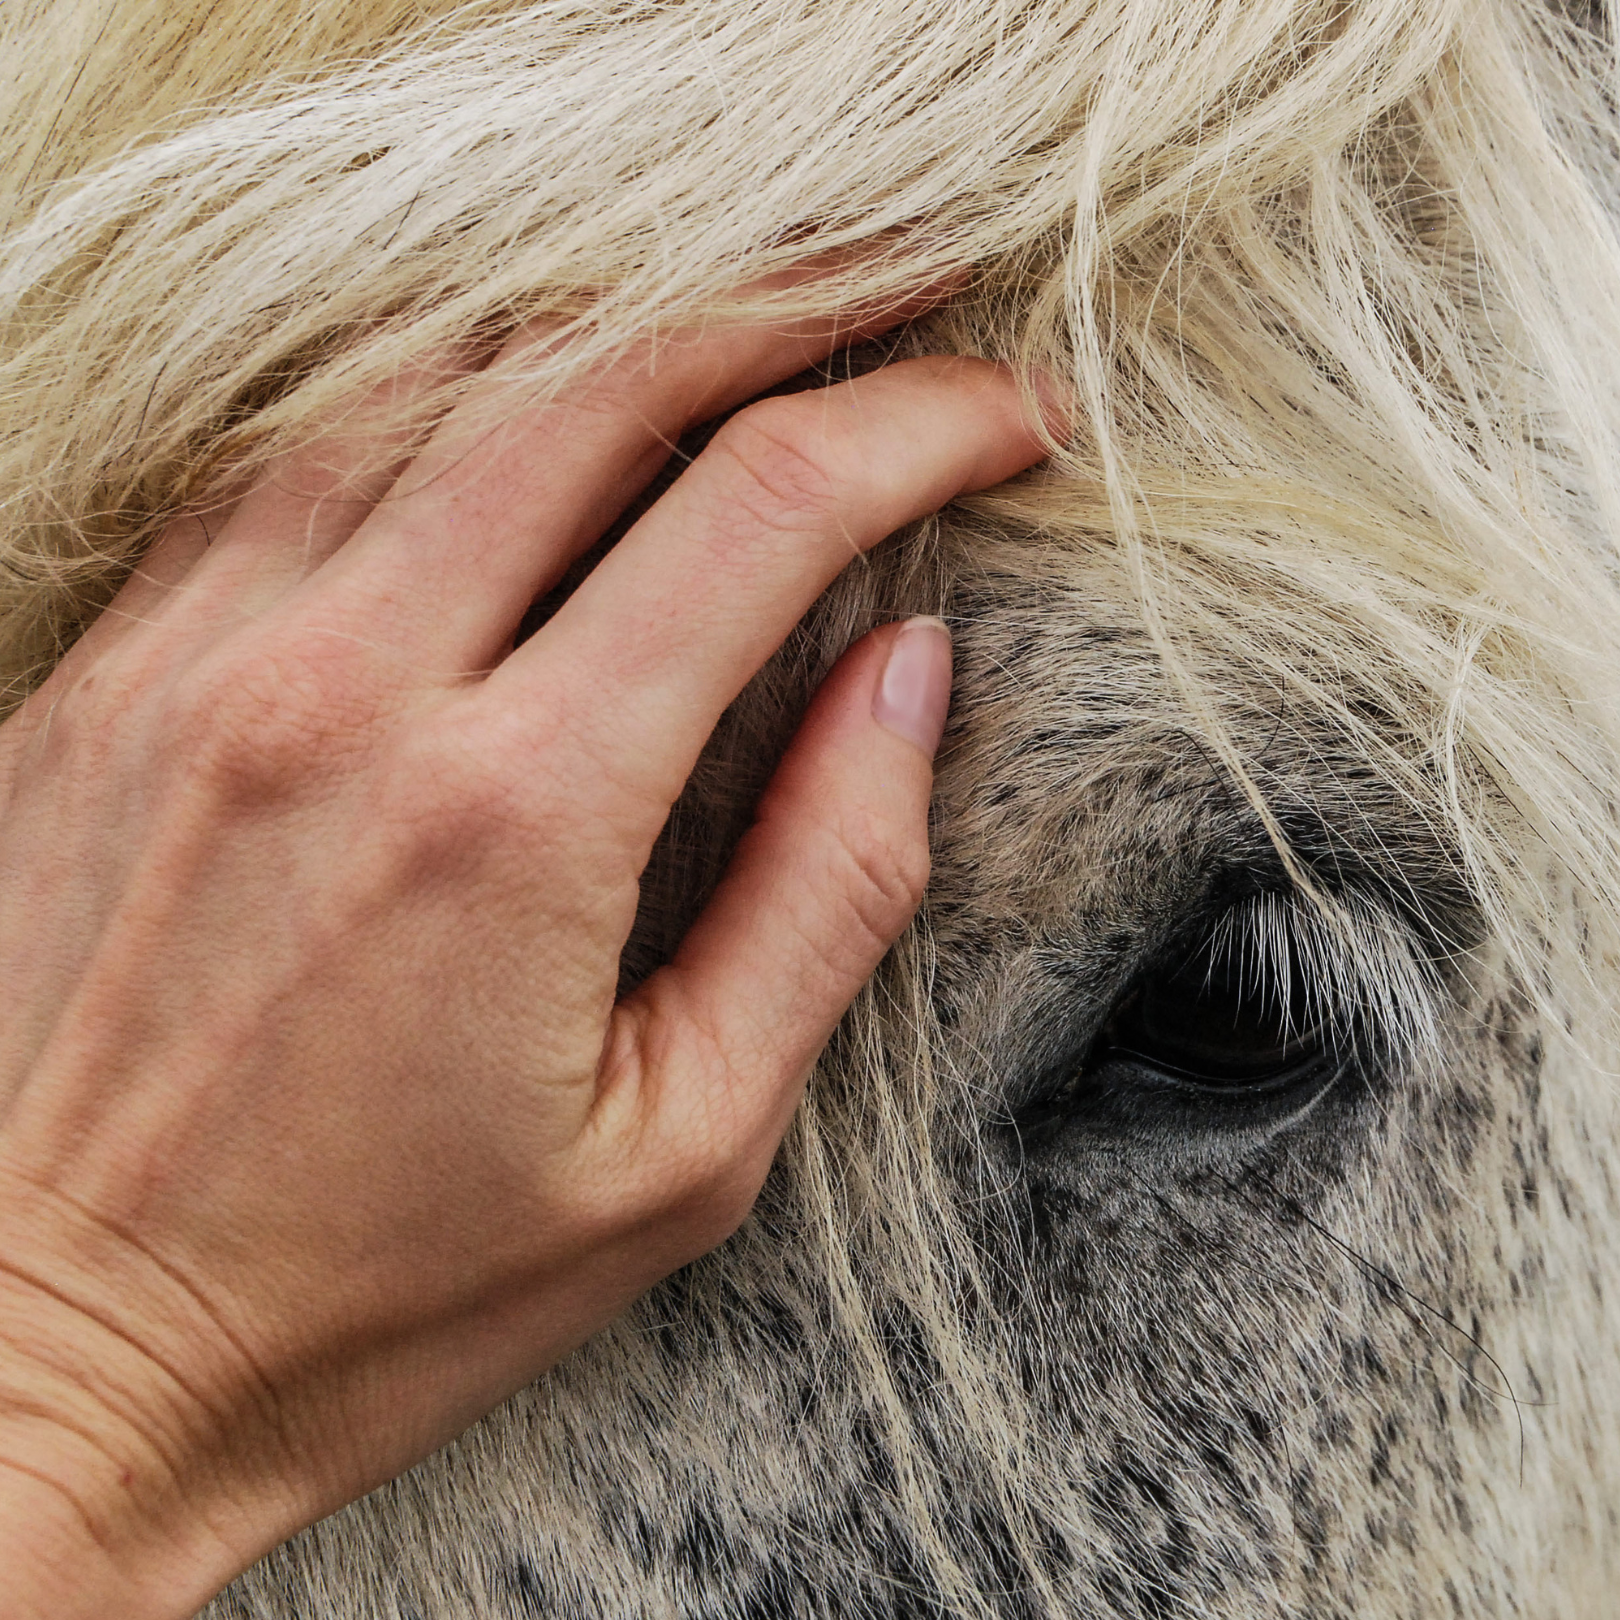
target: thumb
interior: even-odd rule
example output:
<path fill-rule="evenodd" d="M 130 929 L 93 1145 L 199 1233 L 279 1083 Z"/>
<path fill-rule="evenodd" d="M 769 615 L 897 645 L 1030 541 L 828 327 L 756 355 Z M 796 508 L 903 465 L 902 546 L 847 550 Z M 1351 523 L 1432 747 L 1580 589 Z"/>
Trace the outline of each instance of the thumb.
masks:
<path fill-rule="evenodd" d="M 622 1007 L 646 1032 L 642 1048 L 685 1053 L 699 1072 L 660 1076 L 658 1104 L 729 1138 L 707 1144 L 710 1153 L 731 1166 L 751 1205 L 801 1093 L 805 1079 L 841 1015 L 912 917 L 928 877 L 927 813 L 932 784 L 932 760 L 947 714 L 951 676 L 950 633 L 939 619 L 915 619 L 877 630 L 852 647 L 824 682 L 766 793 L 722 883 L 669 966 L 651 977 Z M 666 1027 L 671 1018 L 688 1026 L 680 1034 Z"/>

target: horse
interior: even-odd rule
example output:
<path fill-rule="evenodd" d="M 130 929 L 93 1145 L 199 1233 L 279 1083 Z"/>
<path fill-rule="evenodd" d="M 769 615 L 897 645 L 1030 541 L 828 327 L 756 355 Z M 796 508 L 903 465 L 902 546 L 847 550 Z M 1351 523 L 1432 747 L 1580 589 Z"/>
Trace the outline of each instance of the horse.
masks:
<path fill-rule="evenodd" d="M 956 634 L 957 681 L 933 805 L 934 872 L 921 914 L 842 1021 L 745 1226 L 438 1455 L 278 1549 L 211 1604 L 206 1620 L 1181 1620 L 1596 1619 L 1620 1577 L 1620 1196 L 1615 1173 L 1620 935 L 1620 247 L 1613 44 L 1606 13 L 1532 0 L 951 0 L 80 0 L 15 7 L 4 20 L 1 178 L 0 679 L 18 702 L 89 625 L 175 512 L 207 513 L 253 473 L 420 357 L 543 319 L 558 335 L 503 380 L 503 404 L 547 398 L 646 334 L 834 312 L 939 285 L 941 302 L 890 340 L 848 348 L 800 387 L 918 353 L 972 353 L 1060 379 L 1080 403 L 1042 467 L 910 527 L 843 574 L 724 718 L 654 852 L 623 971 L 630 986 L 666 957 L 709 892 L 816 683 L 855 636 L 898 614 L 939 613 Z M 392 426 L 419 432 L 462 386 L 447 382 Z"/>

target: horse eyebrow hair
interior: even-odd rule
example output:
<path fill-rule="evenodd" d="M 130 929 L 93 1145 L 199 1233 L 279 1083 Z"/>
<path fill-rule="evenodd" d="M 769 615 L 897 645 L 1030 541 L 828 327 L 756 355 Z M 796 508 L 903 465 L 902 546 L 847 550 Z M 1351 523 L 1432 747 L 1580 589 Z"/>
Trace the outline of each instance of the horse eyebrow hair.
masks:
<path fill-rule="evenodd" d="M 1433 1038 L 1435 1019 L 1433 971 L 1417 944 L 1410 923 L 1369 896 L 1339 897 L 1331 917 L 1293 892 L 1269 890 L 1252 895 L 1227 911 L 1216 925 L 1214 939 L 1243 933 L 1233 940 L 1240 952 L 1240 973 L 1252 962 L 1257 974 L 1274 974 L 1289 990 L 1294 972 L 1308 974 L 1327 991 L 1323 1011 L 1331 1025 L 1351 1029 L 1369 1020 L 1398 1050 L 1409 1051 Z"/>

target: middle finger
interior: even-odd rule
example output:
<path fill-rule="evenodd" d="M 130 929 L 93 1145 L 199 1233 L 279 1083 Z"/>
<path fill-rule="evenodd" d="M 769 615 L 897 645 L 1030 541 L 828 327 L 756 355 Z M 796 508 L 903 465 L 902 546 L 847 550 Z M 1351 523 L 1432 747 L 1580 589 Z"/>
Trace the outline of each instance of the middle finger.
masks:
<path fill-rule="evenodd" d="M 939 296 L 930 291 L 878 312 L 779 323 L 731 325 L 648 340 L 559 402 L 528 408 L 491 425 L 486 401 L 470 401 L 447 417 L 425 449 L 311 588 L 320 593 L 322 619 L 424 654 L 438 667 L 473 671 L 496 663 L 528 605 L 552 586 L 656 474 L 687 427 L 722 413 L 824 358 L 842 345 L 877 334 L 916 314 Z M 516 358 L 538 339 L 521 333 L 497 361 Z"/>

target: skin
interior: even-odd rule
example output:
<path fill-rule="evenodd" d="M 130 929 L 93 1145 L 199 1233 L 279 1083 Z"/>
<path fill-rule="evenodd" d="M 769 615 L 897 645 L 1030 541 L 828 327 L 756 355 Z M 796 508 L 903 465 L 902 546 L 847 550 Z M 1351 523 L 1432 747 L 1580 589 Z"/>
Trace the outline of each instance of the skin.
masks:
<path fill-rule="evenodd" d="M 839 322 L 680 334 L 626 357 L 564 404 L 511 416 L 493 433 L 460 405 L 416 454 L 375 475 L 379 446 L 340 429 L 276 467 L 217 521 L 177 520 L 108 612 L 0 733 L 0 971 L 21 1014 L 0 1031 L 0 1608 L 5 1620 L 185 1616 L 275 1543 L 417 1462 L 576 1346 L 651 1285 L 728 1236 L 752 1205 L 818 1050 L 917 904 L 928 871 L 926 808 L 949 687 L 949 641 L 935 620 L 883 628 L 853 646 L 817 695 L 724 882 L 670 964 L 616 1002 L 617 966 L 652 843 L 720 714 L 852 554 L 963 492 L 1001 482 L 1045 453 L 1011 375 L 979 360 L 914 359 L 824 391 L 763 400 L 739 411 L 536 635 L 511 650 L 520 618 L 652 478 L 675 437 L 922 304 Z M 523 331 L 498 359 L 546 336 Z"/>

